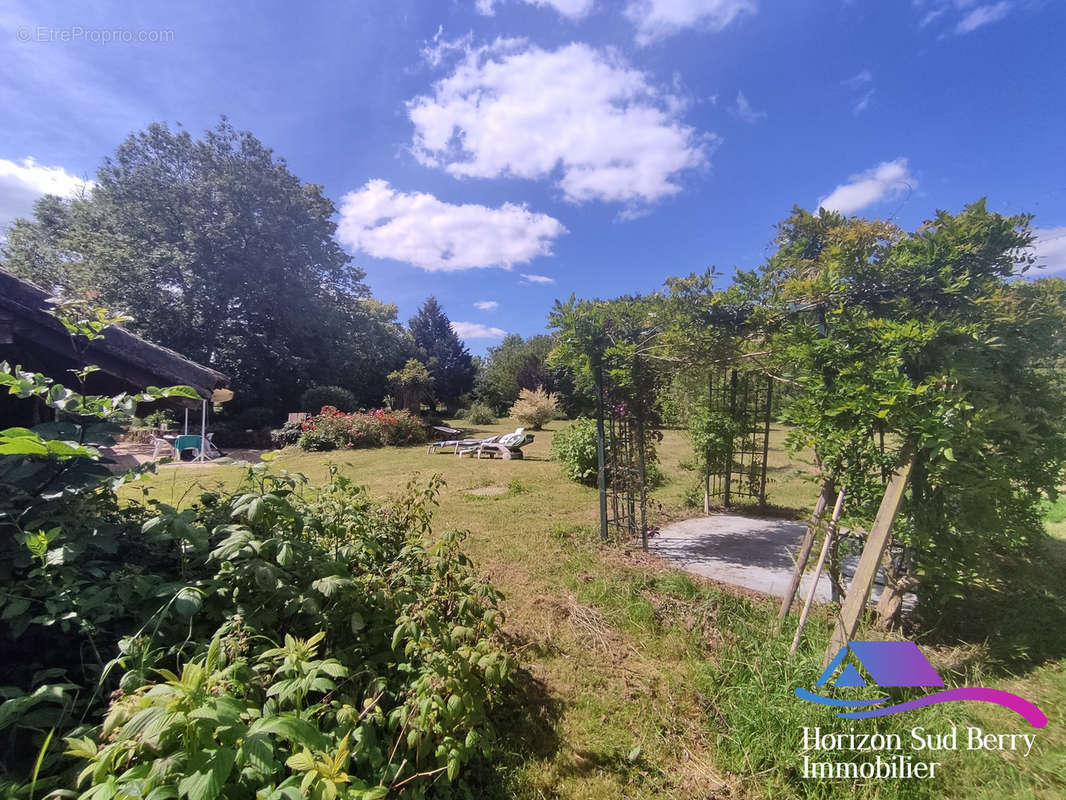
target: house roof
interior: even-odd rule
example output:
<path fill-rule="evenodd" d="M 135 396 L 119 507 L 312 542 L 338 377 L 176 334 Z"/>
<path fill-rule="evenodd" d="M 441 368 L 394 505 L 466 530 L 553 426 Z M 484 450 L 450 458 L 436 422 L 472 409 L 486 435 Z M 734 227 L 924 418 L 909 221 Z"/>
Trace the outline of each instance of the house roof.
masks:
<path fill-rule="evenodd" d="M 0 353 L 11 352 L 17 357 L 23 350 L 36 352 L 39 361 L 47 361 L 48 369 L 38 369 L 54 378 L 67 369 L 92 365 L 136 390 L 152 386 L 186 385 L 193 387 L 204 399 L 209 399 L 215 390 L 228 386 L 229 378 L 224 374 L 195 362 L 174 351 L 148 341 L 116 325 L 104 330 L 102 337 L 89 343 L 84 352 L 75 355 L 69 334 L 58 320 L 49 313 L 49 294 L 37 286 L 0 269 Z"/>

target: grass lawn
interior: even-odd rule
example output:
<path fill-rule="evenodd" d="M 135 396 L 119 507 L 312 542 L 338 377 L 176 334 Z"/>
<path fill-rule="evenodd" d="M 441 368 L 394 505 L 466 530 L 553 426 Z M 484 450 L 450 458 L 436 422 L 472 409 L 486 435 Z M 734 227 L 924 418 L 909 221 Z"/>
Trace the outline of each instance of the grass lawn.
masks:
<path fill-rule="evenodd" d="M 324 480 L 329 462 L 379 495 L 394 492 L 416 474 L 442 473 L 447 482 L 435 520 L 436 530 L 468 529 L 467 551 L 506 595 L 507 631 L 524 669 L 518 688 L 520 699 L 501 713 L 505 755 L 484 780 L 487 796 L 530 798 L 921 797 L 1066 797 L 1066 627 L 1053 625 L 1066 622 L 1066 523 L 1056 524 L 1044 557 L 1020 579 L 1017 596 L 992 598 L 986 606 L 1002 623 L 989 619 L 988 635 L 1000 642 L 1000 629 L 1010 628 L 1012 646 L 1031 649 L 1006 662 L 992 645 L 931 645 L 927 650 L 942 673 L 1015 691 L 1039 703 L 1051 720 L 1028 758 L 1000 753 L 944 753 L 938 781 L 806 781 L 799 776 L 801 727 L 843 725 L 823 709 L 794 699 L 791 687 L 812 684 L 829 631 L 825 611 L 816 612 L 799 655 L 787 657 L 788 632 L 776 642 L 768 639 L 776 603 L 691 578 L 630 548 L 599 545 L 596 491 L 566 481 L 549 457 L 552 433 L 568 423 L 556 422 L 537 434 L 523 461 L 469 460 L 412 447 L 330 453 L 287 452 L 274 462 L 277 468 L 305 474 L 312 486 Z M 871 723 L 879 730 L 908 731 L 915 724 L 936 731 L 973 724 L 994 732 L 1031 732 L 1026 724 L 1000 708 L 970 703 L 943 706 Z M 190 502 L 198 487 L 234 486 L 242 473 L 238 466 L 164 467 L 158 476 L 123 489 L 128 497 L 144 494 L 168 502 Z M 769 501 L 799 515 L 811 508 L 818 492 L 805 465 L 790 463 L 782 448 L 783 430 L 773 430 Z M 659 451 L 668 482 L 653 496 L 653 526 L 690 513 L 680 501 L 694 477 L 678 465 L 690 454 L 682 434 L 668 430 Z M 481 428 L 486 435 L 514 429 L 509 423 Z M 502 487 L 496 496 L 471 493 L 485 487 Z"/>

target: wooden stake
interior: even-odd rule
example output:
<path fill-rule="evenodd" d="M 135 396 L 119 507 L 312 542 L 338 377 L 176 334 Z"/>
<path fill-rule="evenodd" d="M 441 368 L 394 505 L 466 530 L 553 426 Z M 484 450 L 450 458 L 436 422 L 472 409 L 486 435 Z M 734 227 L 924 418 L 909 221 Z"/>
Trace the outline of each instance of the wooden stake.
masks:
<path fill-rule="evenodd" d="M 833 634 L 823 660 L 823 668 L 832 658 L 854 635 L 869 597 L 883 553 L 888 543 L 893 523 L 901 505 L 909 478 L 915 462 L 914 447 L 909 445 L 904 448 L 899 464 L 889 480 L 885 493 L 861 554 L 855 573 L 851 581 Z"/>
<path fill-rule="evenodd" d="M 797 648 L 817 591 L 818 582 L 832 543 L 835 537 L 845 495 L 845 489 L 841 489 L 838 495 L 832 516 L 812 578 L 806 601 L 801 613 L 792 644 L 790 648 L 790 653 L 794 653 Z"/>
<path fill-rule="evenodd" d="M 815 534 L 823 516 L 833 489 L 833 482 L 829 477 L 824 482 L 813 514 L 808 524 L 808 528 L 800 547 L 790 584 L 782 601 L 775 625 L 774 636 L 780 635 L 796 594 L 814 542 Z"/>

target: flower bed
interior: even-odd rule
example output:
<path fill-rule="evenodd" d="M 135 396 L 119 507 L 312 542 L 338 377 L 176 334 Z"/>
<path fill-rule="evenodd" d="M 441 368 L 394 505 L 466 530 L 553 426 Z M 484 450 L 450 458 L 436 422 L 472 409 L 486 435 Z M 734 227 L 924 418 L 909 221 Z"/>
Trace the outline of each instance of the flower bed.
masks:
<path fill-rule="evenodd" d="M 317 415 L 307 418 L 301 425 L 302 433 L 299 440 L 299 447 L 311 451 L 325 451 L 339 449 L 405 445 L 425 442 L 427 438 L 425 425 L 418 417 L 406 411 L 395 411 L 380 409 L 363 412 L 345 413 L 332 406 L 324 406 Z"/>

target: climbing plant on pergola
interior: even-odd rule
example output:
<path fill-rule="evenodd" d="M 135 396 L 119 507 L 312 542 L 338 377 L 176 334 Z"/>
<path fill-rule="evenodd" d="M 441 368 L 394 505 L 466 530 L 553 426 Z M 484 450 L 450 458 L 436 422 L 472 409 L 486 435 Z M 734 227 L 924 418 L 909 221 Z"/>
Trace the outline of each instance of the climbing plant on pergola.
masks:
<path fill-rule="evenodd" d="M 796 210 L 779 228 L 778 250 L 749 285 L 762 312 L 771 368 L 794 383 L 795 391 L 784 412 L 792 448 L 813 447 L 826 486 L 847 487 L 843 522 L 855 531 L 872 531 L 862 556 L 873 571 L 883 564 L 887 585 L 878 607 L 884 624 L 897 615 L 904 592 L 916 591 L 928 607 L 940 609 L 976 584 L 994 585 L 991 563 L 1008 554 L 1021 554 L 1042 535 L 1040 504 L 1061 485 L 1066 457 L 1066 394 L 1061 367 L 1066 333 L 1066 283 L 1057 279 L 1032 282 L 1018 279 L 1032 265 L 1030 217 L 994 215 L 979 201 L 955 215 L 942 211 L 911 234 L 890 223 Z M 850 636 L 870 589 L 867 584 L 846 607 Z M 867 554 L 879 519 L 881 526 L 874 551 Z"/>
<path fill-rule="evenodd" d="M 737 293 L 713 291 L 714 273 L 707 274 L 668 281 L 666 292 L 613 299 L 557 303 L 549 321 L 558 331 L 554 360 L 567 365 L 591 384 L 597 400 L 597 416 L 601 533 L 605 538 L 610 527 L 635 538 L 638 534 L 646 549 L 648 531 L 646 509 L 650 467 L 655 461 L 655 444 L 660 438 L 659 394 L 666 376 L 674 371 L 695 368 L 724 373 L 732 388 L 732 416 L 747 410 L 738 408 L 736 361 L 750 344 L 744 340 L 752 310 L 735 302 Z M 763 462 L 749 465 L 762 476 L 754 495 L 764 498 L 766 440 L 760 445 Z M 729 435 L 725 471 L 727 488 L 734 461 L 733 443 L 741 437 Z M 765 395 L 765 420 L 768 427 L 769 397 Z"/>
<path fill-rule="evenodd" d="M 677 371 L 732 367 L 767 376 L 789 391 L 782 410 L 791 449 L 813 448 L 825 496 L 847 487 L 841 522 L 860 535 L 882 521 L 873 568 L 887 551 L 887 587 L 879 610 L 884 622 L 896 614 L 903 592 L 915 591 L 935 609 L 965 594 L 968 585 L 994 582 L 988 564 L 1003 555 L 1022 554 L 1041 534 L 1040 504 L 1062 485 L 1066 463 L 1066 283 L 1060 279 L 1019 280 L 1032 264 L 1030 217 L 992 214 L 981 201 L 954 215 L 942 211 L 911 234 L 890 223 L 797 210 L 779 226 L 778 250 L 758 272 L 738 273 L 729 289 L 716 292 L 712 273 L 668 280 L 664 293 L 611 300 L 558 303 L 551 317 L 560 342 L 556 355 L 601 388 L 601 410 L 620 400 L 641 424 L 644 438 L 657 427 L 656 395 L 666 376 Z M 887 487 L 899 489 L 888 519 L 883 516 Z M 865 595 L 850 605 L 864 607 Z"/>

